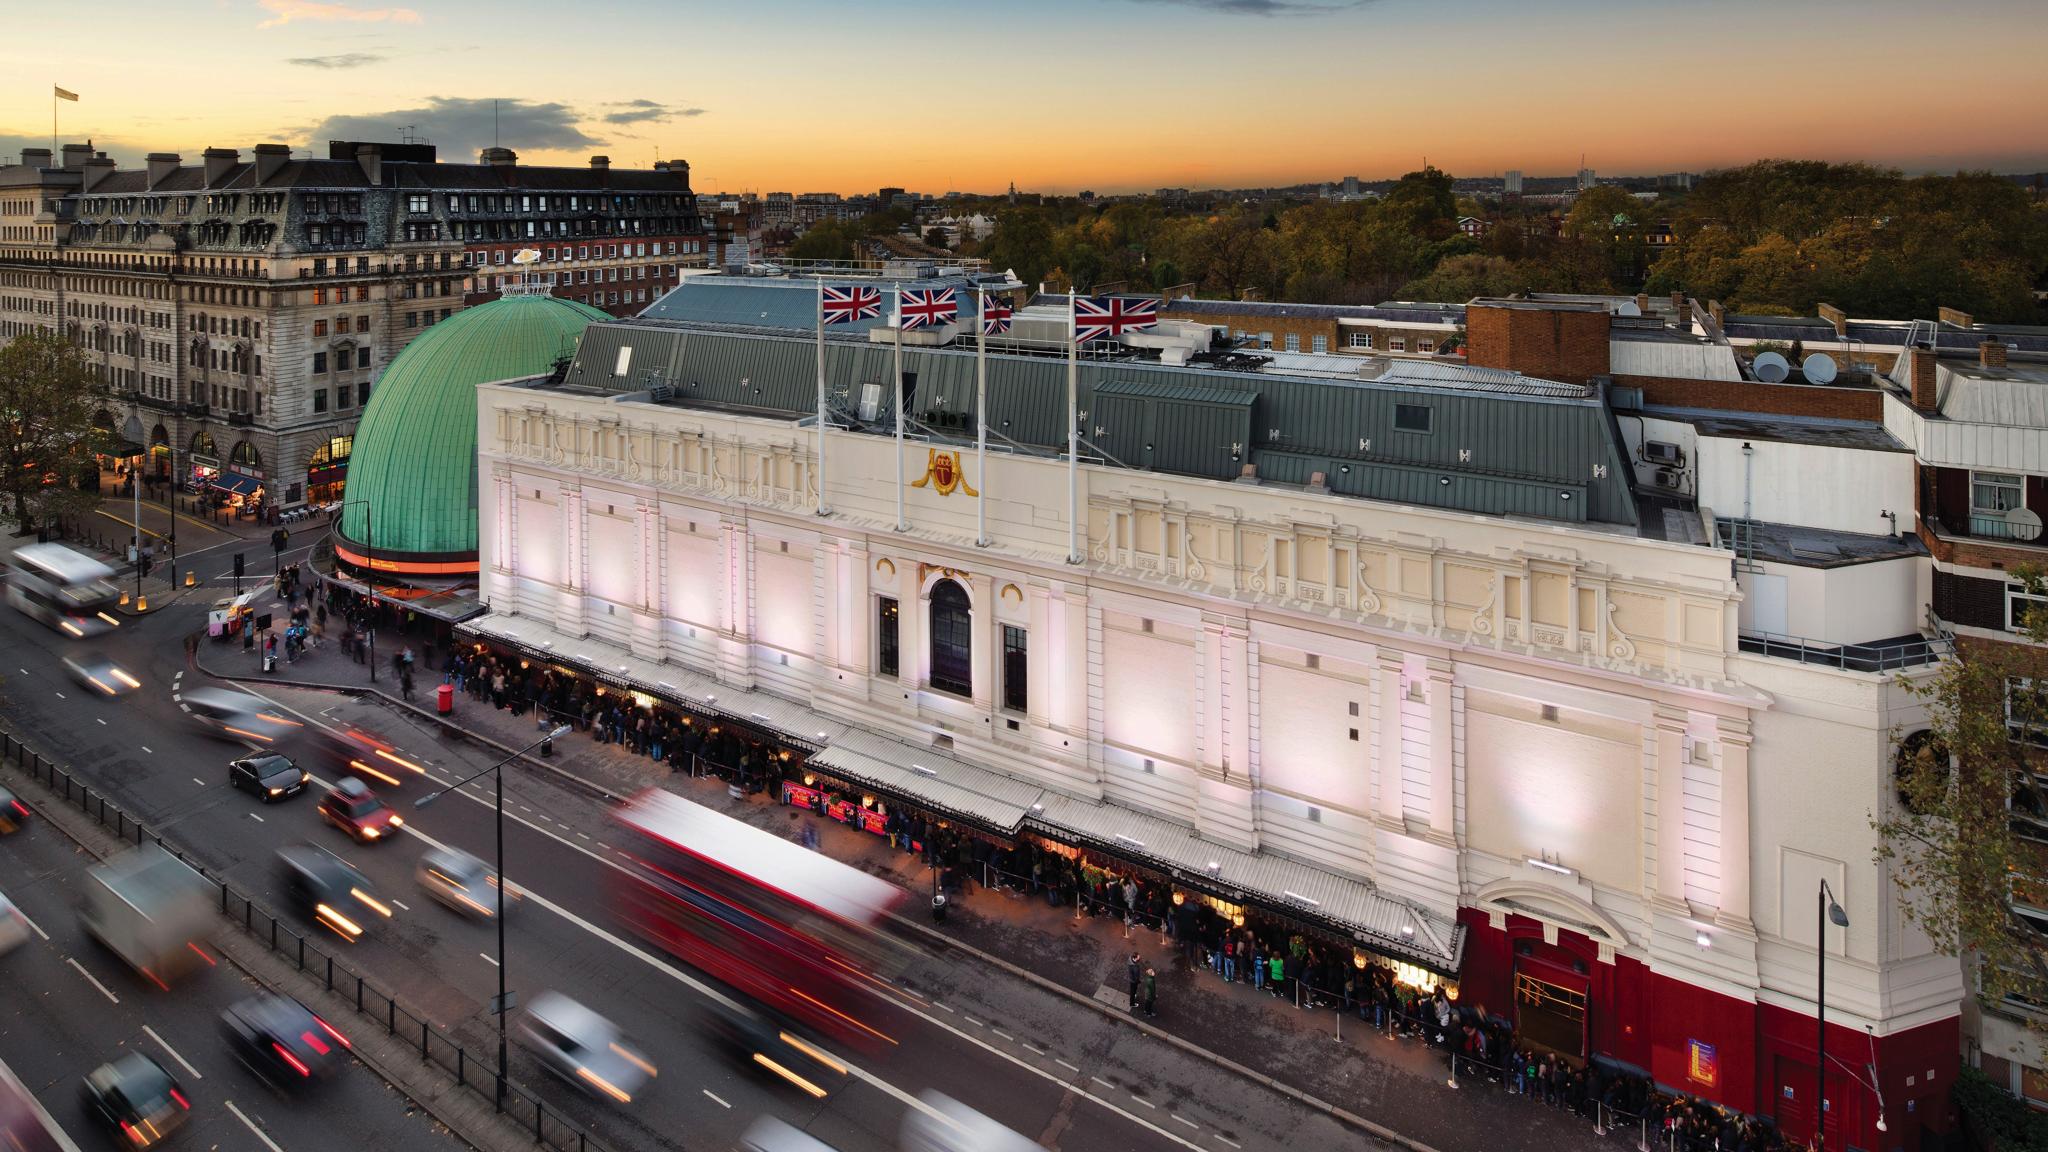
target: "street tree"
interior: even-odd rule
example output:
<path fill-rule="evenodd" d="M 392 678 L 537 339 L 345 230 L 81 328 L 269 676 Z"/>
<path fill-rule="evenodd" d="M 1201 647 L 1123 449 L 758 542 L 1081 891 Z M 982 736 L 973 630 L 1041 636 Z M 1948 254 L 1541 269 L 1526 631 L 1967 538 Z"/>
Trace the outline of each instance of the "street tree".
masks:
<path fill-rule="evenodd" d="M 82 511 L 92 500 L 76 488 L 76 478 L 89 464 L 97 434 L 92 421 L 98 406 L 98 377 L 82 350 L 58 333 L 37 329 L 16 336 L 0 350 L 0 494 L 5 500 L 4 517 L 20 532 L 29 532 L 48 520 Z"/>
<path fill-rule="evenodd" d="M 2048 744 L 2048 610 L 2026 615 L 2023 643 L 1970 643 L 1931 678 L 1907 685 L 1926 705 L 1928 727 L 1900 739 L 1896 770 L 1897 800 L 1871 820 L 1879 836 L 1878 859 L 1887 864 L 1905 916 L 1944 954 L 1967 958 L 1976 979 L 1976 994 L 1987 1007 L 2009 999 L 2037 1007 L 2048 1006 L 2048 938 L 2014 906 L 2048 907 Z M 2033 596 L 2048 594 L 2041 570 L 2014 571 Z"/>

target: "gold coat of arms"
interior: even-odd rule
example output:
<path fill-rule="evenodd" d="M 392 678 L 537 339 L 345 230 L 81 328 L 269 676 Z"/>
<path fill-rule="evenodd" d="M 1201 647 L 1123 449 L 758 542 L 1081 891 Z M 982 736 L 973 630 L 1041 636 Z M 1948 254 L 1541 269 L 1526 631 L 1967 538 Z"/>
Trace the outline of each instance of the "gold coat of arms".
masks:
<path fill-rule="evenodd" d="M 972 497 L 980 495 L 975 489 L 969 485 L 961 469 L 957 451 L 928 449 L 927 471 L 924 476 L 913 482 L 911 486 L 920 488 L 931 487 L 943 496 L 950 495 L 957 489 Z"/>

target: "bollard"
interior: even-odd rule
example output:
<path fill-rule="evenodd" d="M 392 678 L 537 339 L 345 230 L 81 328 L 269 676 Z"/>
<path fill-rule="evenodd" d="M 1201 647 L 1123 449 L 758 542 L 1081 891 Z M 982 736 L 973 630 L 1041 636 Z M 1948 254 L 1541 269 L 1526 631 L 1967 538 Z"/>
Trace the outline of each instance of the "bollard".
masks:
<path fill-rule="evenodd" d="M 464 1048 L 457 1046 L 457 1062 L 458 1084 L 466 1086 L 466 1054 Z"/>
<path fill-rule="evenodd" d="M 1647 1139 L 1647 1115 L 1640 1119 L 1640 1130 L 1639 1137 L 1638 1152 L 1649 1152 L 1649 1147 Z"/>
<path fill-rule="evenodd" d="M 395 1035 L 395 999 L 387 998 L 387 1035 Z M 1644 1152 L 1648 1152 L 1645 1148 Z"/>
<path fill-rule="evenodd" d="M 430 1061 L 429 1050 L 429 1035 L 427 1021 L 421 1020 L 421 1056 L 423 1063 Z"/>
<path fill-rule="evenodd" d="M 297 967 L 299 971 L 303 972 L 304 966 L 304 948 L 305 942 L 304 937 L 296 937 L 297 943 Z M 273 917 L 273 925 L 276 921 Z"/>
<path fill-rule="evenodd" d="M 356 979 L 356 1009 L 359 1014 L 363 1012 L 363 982 L 362 978 L 359 974 Z"/>
<path fill-rule="evenodd" d="M 1595 1135 L 1604 1137 L 1607 1133 L 1606 1126 L 1604 1122 L 1605 1107 L 1604 1102 L 1596 1101 Z"/>
<path fill-rule="evenodd" d="M 325 990 L 331 993 L 333 990 L 333 957 L 329 955 L 326 961 Z"/>

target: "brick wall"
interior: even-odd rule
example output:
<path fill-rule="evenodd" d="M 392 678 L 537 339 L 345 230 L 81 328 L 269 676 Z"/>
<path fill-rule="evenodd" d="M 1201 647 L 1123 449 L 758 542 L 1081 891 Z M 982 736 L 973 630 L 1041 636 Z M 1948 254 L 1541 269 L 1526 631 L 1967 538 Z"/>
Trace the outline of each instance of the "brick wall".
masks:
<path fill-rule="evenodd" d="M 1271 333 L 1273 349 L 1286 349 L 1286 336 L 1290 334 L 1297 336 L 1301 353 L 1314 351 L 1314 336 L 1326 337 L 1329 350 L 1334 352 L 1342 347 L 1342 339 L 1337 322 L 1332 318 L 1278 316 L 1252 313 L 1191 313 L 1165 307 L 1159 312 L 1162 318 L 1183 320 L 1223 328 L 1232 333 L 1243 331 L 1255 341 L 1263 333 Z"/>
<path fill-rule="evenodd" d="M 1468 359 L 1474 366 L 1506 369 L 1545 379 L 1582 383 L 1609 373 L 1609 317 L 1604 310 L 1554 309 L 1474 305 L 1467 309 Z"/>
<path fill-rule="evenodd" d="M 1850 388 L 1622 375 L 1612 378 L 1618 386 L 1642 388 L 1646 404 L 1780 415 L 1809 416 L 1876 422 L 1883 420 L 1882 392 L 1874 388 Z"/>
<path fill-rule="evenodd" d="M 2006 624 L 2005 615 L 2006 581 L 1969 577 L 1937 570 L 1934 574 L 1933 605 L 1935 613 L 1943 620 L 1953 624 L 2003 630 Z"/>

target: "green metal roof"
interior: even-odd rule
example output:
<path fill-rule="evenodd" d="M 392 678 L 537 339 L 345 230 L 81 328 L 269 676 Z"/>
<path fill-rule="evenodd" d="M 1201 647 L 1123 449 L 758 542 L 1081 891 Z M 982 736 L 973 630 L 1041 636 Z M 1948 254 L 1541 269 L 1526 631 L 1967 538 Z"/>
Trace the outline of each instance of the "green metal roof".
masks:
<path fill-rule="evenodd" d="M 1304 485 L 1319 471 L 1333 493 L 1496 515 L 1523 515 L 1570 522 L 1637 523 L 1622 441 L 1597 390 L 1470 368 L 1396 364 L 1385 378 L 1355 380 L 1234 372 L 1133 361 L 1090 361 L 1079 365 L 1079 403 L 1092 447 L 1118 465 L 1229 481 L 1251 462 L 1263 479 Z M 564 381 L 570 386 L 623 392 L 666 383 L 676 404 L 717 406 L 802 417 L 816 410 L 816 351 L 813 337 L 613 321 L 589 328 Z M 1065 363 L 1061 358 L 990 354 L 987 362 L 991 438 L 1048 451 L 1065 447 Z M 905 347 L 902 365 L 912 392 L 910 415 L 938 435 L 972 438 L 976 359 L 964 348 Z M 845 420 L 872 387 L 882 403 L 870 431 L 887 431 L 892 350 L 887 343 L 826 339 L 827 395 Z M 627 374 L 616 374 L 622 352 L 629 347 Z"/>
<path fill-rule="evenodd" d="M 506 297 L 462 311 L 422 332 L 386 367 L 355 432 L 340 533 L 347 542 L 373 548 L 377 558 L 474 559 L 477 552 L 477 386 L 484 383 L 548 373 L 558 359 L 570 355 L 580 334 L 593 321 L 609 319 L 602 311 L 574 301 L 532 294 Z"/>

